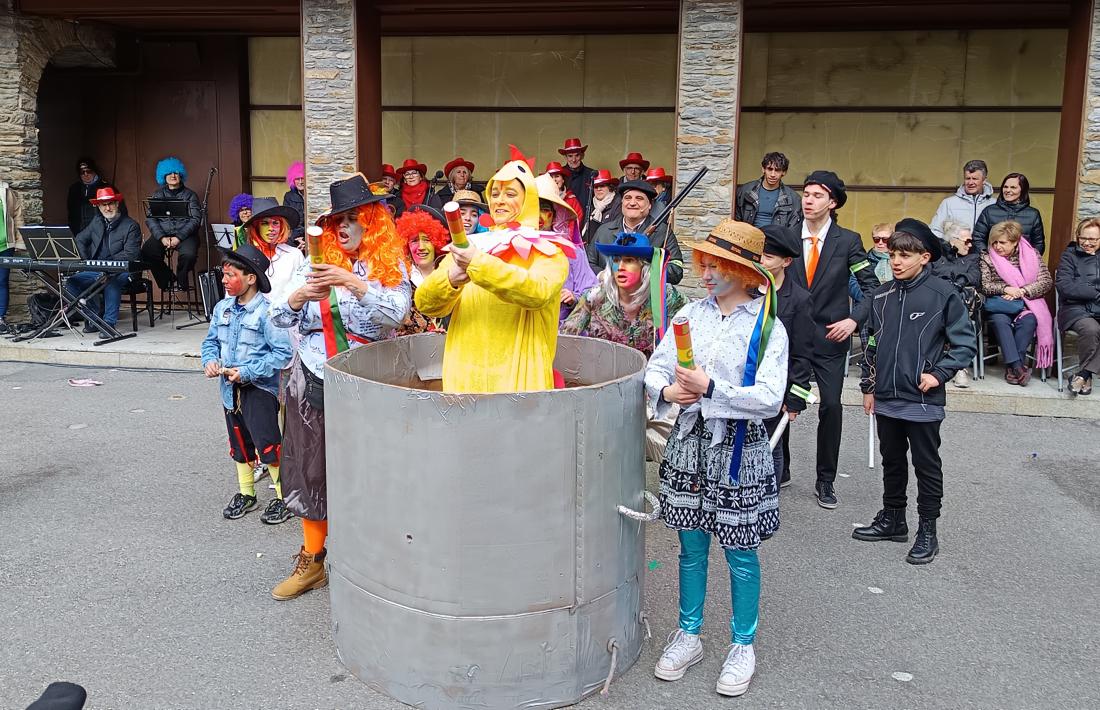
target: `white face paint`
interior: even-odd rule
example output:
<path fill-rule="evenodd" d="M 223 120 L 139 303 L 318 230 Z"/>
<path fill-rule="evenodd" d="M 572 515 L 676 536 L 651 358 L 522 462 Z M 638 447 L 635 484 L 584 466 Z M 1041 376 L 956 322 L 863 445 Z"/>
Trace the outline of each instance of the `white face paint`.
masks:
<path fill-rule="evenodd" d="M 730 292 L 736 285 L 734 281 L 728 279 L 718 271 L 718 265 L 720 260 L 716 257 L 709 255 L 704 255 L 701 259 L 701 280 L 709 295 L 716 297 L 720 297 Z"/>

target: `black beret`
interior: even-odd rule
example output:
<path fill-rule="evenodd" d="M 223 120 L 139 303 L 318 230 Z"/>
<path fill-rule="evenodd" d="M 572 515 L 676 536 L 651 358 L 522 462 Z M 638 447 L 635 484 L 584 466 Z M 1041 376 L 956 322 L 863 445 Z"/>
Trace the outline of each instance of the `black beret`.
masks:
<path fill-rule="evenodd" d="M 931 255 L 931 261 L 935 261 L 942 257 L 943 253 L 942 242 L 931 230 L 928 225 L 921 221 L 914 218 L 904 218 L 896 224 L 895 231 L 908 233 L 917 238 L 921 241 L 925 248 Z"/>
<path fill-rule="evenodd" d="M 773 224 L 761 228 L 765 236 L 764 253 L 786 258 L 796 258 L 802 255 L 802 243 L 800 230 Z"/>
<path fill-rule="evenodd" d="M 655 187 L 643 180 L 621 182 L 616 191 L 619 195 L 623 195 L 627 190 L 636 190 L 645 193 L 651 202 L 656 199 L 657 193 Z"/>
<path fill-rule="evenodd" d="M 814 184 L 824 187 L 830 194 L 836 203 L 836 209 L 842 208 L 846 201 L 847 197 L 844 183 L 834 172 L 825 170 L 819 170 L 811 173 L 804 181 L 804 186 Z"/>

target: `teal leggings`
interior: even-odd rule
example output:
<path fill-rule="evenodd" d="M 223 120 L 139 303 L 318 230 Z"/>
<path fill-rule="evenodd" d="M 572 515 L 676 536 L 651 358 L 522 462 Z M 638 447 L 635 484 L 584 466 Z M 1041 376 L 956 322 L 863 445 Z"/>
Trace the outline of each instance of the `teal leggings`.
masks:
<path fill-rule="evenodd" d="M 711 534 L 698 530 L 678 531 L 681 547 L 679 558 L 680 610 L 680 627 L 685 633 L 699 635 L 703 624 L 703 614 L 708 568 L 708 556 L 711 538 Z M 731 639 L 734 644 L 748 645 L 753 643 L 759 619 L 760 567 L 756 551 L 725 549 L 724 553 L 730 573 L 732 602 Z"/>

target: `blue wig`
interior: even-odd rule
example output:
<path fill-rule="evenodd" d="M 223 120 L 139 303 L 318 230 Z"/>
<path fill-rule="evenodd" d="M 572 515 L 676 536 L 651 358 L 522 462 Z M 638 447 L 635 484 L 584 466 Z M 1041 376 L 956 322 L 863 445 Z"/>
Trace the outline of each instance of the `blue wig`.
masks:
<path fill-rule="evenodd" d="M 166 175 L 174 172 L 179 174 L 182 183 L 186 183 L 187 177 L 186 169 L 182 161 L 175 157 L 167 157 L 158 162 L 156 168 L 156 180 L 159 185 L 165 185 L 165 179 Z"/>
<path fill-rule="evenodd" d="M 239 226 L 239 212 L 246 208 L 251 209 L 253 205 L 253 195 L 246 193 L 240 193 L 233 197 L 229 206 L 228 215 L 230 222 L 235 225 Z"/>

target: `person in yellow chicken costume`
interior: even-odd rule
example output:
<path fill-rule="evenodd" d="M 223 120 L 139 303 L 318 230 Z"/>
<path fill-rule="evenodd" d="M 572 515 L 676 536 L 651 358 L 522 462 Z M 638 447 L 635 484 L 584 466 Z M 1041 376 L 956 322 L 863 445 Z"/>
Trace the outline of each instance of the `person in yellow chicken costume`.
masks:
<path fill-rule="evenodd" d="M 569 236 L 539 231 L 539 200 L 532 160 L 526 158 L 513 146 L 511 159 L 487 182 L 485 192 L 489 207 L 490 231 L 468 235 L 470 245 L 463 249 L 451 244 L 439 267 L 416 289 L 415 306 L 429 318 L 451 317 L 443 361 L 443 390 L 448 392 L 482 393 L 548 390 L 554 387 L 553 365 L 557 337 L 560 296 L 574 248 Z"/>

